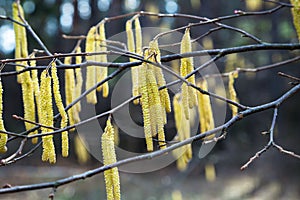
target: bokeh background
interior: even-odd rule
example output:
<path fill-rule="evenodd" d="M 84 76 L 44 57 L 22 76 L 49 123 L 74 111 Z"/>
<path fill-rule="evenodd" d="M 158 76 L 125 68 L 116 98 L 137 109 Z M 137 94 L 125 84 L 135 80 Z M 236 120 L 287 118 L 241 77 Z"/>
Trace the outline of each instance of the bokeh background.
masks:
<path fill-rule="evenodd" d="M 143 174 L 133 174 L 121 173 L 121 183 L 122 199 L 144 199 L 148 200 L 169 199 L 204 199 L 299 199 L 300 195 L 300 162 L 295 158 L 284 155 L 272 148 L 265 153 L 247 169 L 241 172 L 240 168 L 244 163 L 267 143 L 268 137 L 260 133 L 269 129 L 272 117 L 272 111 L 265 111 L 242 120 L 230 129 L 226 140 L 220 141 L 209 155 L 201 159 L 197 158 L 200 142 L 193 144 L 194 156 L 187 170 L 179 173 L 176 167 L 175 163 L 161 170 Z M 63 39 L 62 34 L 73 35 L 85 35 L 91 26 L 96 24 L 105 17 L 115 16 L 141 10 L 165 13 L 184 13 L 212 18 L 233 14 L 235 10 L 256 11 L 273 8 L 275 4 L 266 2 L 253 0 L 214 0 L 210 1 L 190 0 L 74 0 L 22 0 L 22 4 L 28 21 L 33 28 L 52 53 L 71 52 L 77 41 Z M 71 156 L 65 160 L 59 157 L 56 165 L 51 166 L 47 163 L 41 162 L 40 151 L 36 151 L 32 156 L 17 163 L 0 168 L 0 186 L 8 183 L 12 185 L 35 183 L 49 181 L 79 173 L 101 165 L 97 160 L 91 157 L 86 163 L 80 163 L 75 152 L 76 146 L 71 145 Z M 278 97 L 291 87 L 288 80 L 277 75 L 279 71 L 299 77 L 300 73 L 297 62 L 274 69 L 253 74 L 241 74 L 236 82 L 236 87 L 241 104 L 252 106 L 268 102 Z M 298 42 L 296 33 L 294 29 L 290 9 L 285 8 L 271 15 L 244 17 L 224 21 L 224 23 L 246 30 L 266 42 L 289 43 Z M 300 153 L 299 142 L 299 105 L 300 95 L 298 93 L 280 107 L 275 133 L 276 141 L 287 149 Z M 232 58 L 224 57 L 216 63 L 221 73 L 230 70 L 226 65 L 231 58 L 231 67 L 252 68 L 276 62 L 299 55 L 299 51 L 290 52 L 273 50 L 244 53 Z M 103 174 L 90 178 L 58 188 L 55 194 L 55 199 L 105 199 Z M 4 119 L 7 130 L 18 132 L 24 130 L 23 123 L 12 119 L 11 114 L 22 115 L 22 107 L 20 87 L 16 82 L 16 77 L 2 77 L 4 88 Z M 205 48 L 222 48 L 250 44 L 254 44 L 251 40 L 240 35 L 227 30 L 221 30 L 198 42 Z M 13 58 L 14 46 L 14 36 L 12 22 L 0 20 L 0 59 Z M 172 18 L 158 20 L 146 18 L 141 21 L 143 26 L 151 26 L 173 28 L 185 25 L 189 23 L 186 19 Z M 16 194 L 3 195 L 2 199 L 46 199 L 51 190 L 47 189 Z M 110 24 L 106 31 L 108 36 L 124 31 L 126 17 Z M 11 16 L 11 0 L 0 1 L 0 15 Z M 192 34 L 194 38 L 208 31 L 213 25 L 208 25 L 193 29 Z M 208 180 L 204 170 L 213 165 L 217 177 L 213 180 Z M 40 48 L 30 35 L 28 39 L 29 49 Z M 107 110 L 109 106 L 109 100 L 100 100 L 101 106 L 100 110 Z M 128 139 L 125 133 L 120 132 L 120 140 L 122 145 L 126 145 Z M 17 149 L 19 142 L 10 143 L 10 153 Z M 73 142 L 76 133 L 70 135 Z M 105 119 L 101 119 L 100 123 L 104 125 Z M 29 143 L 25 150 L 31 148 Z M 13 70 L 6 67 L 6 71 Z"/>

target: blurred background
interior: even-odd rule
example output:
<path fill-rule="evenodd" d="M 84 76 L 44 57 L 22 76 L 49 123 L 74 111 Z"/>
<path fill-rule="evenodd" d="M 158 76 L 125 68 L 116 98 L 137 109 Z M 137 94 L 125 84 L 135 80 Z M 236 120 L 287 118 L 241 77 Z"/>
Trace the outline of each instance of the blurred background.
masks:
<path fill-rule="evenodd" d="M 283 154 L 272 148 L 255 161 L 244 171 L 240 171 L 240 167 L 268 142 L 268 135 L 260 134 L 270 128 L 273 112 L 269 110 L 246 118 L 230 128 L 226 140 L 220 141 L 209 155 L 201 159 L 197 156 L 201 143 L 197 142 L 193 143 L 194 155 L 186 171 L 179 173 L 174 163 L 163 169 L 149 173 L 137 174 L 121 173 L 121 185 L 122 199 L 144 199 L 148 200 L 171 199 L 175 200 L 186 199 L 300 199 L 300 162 L 295 158 Z M 211 18 L 234 14 L 234 10 L 257 11 L 274 8 L 275 4 L 258 0 L 218 0 L 207 1 L 193 0 L 72 0 L 24 0 L 20 2 L 25 10 L 26 19 L 52 53 L 71 52 L 77 41 L 64 39 L 61 35 L 86 35 L 90 27 L 96 24 L 105 17 L 110 17 L 141 10 L 165 13 L 183 13 Z M 64 159 L 59 156 L 57 164 L 53 166 L 42 162 L 40 158 L 41 152 L 37 151 L 30 157 L 11 165 L 0 168 L 0 186 L 7 184 L 14 185 L 36 183 L 53 180 L 83 172 L 101 165 L 97 160 L 90 156 L 87 162 L 80 162 L 80 155 L 76 154 L 76 147 L 72 141 L 70 158 Z M 240 102 L 245 105 L 253 106 L 272 101 L 281 95 L 291 87 L 288 80 L 277 75 L 279 71 L 298 77 L 300 73 L 297 62 L 274 69 L 255 73 L 240 74 L 236 82 L 236 88 Z M 298 42 L 289 7 L 269 15 L 243 17 L 224 21 L 225 24 L 234 26 L 245 30 L 266 42 L 279 43 L 293 43 Z M 299 142 L 299 106 L 300 94 L 296 94 L 280 107 L 275 133 L 276 141 L 288 150 L 300 153 Z M 229 71 L 237 67 L 244 68 L 253 68 L 263 66 L 299 55 L 299 51 L 292 52 L 272 50 L 243 53 L 230 57 L 224 57 L 215 63 L 221 72 Z M 55 199 L 105 199 L 103 174 L 90 178 L 57 188 Z M 2 77 L 4 88 L 4 117 L 6 129 L 10 131 L 21 132 L 24 128 L 23 123 L 12 118 L 12 114 L 23 116 L 20 87 L 16 82 L 16 77 Z M 205 48 L 223 48 L 251 44 L 255 44 L 252 40 L 232 31 L 222 30 L 203 38 L 199 43 Z M 12 23 L 8 21 L 0 20 L 0 59 L 14 58 L 14 35 Z M 191 22 L 181 18 L 172 18 L 154 19 L 146 17 L 140 20 L 143 27 L 150 26 L 172 28 L 183 26 Z M 4 195 L 0 199 L 46 199 L 51 190 L 43 190 Z M 127 17 L 108 24 L 106 30 L 107 37 L 124 31 Z M 11 16 L 11 0 L 0 1 L 0 15 Z M 193 39 L 205 33 L 214 26 L 208 25 L 192 29 Z M 99 94 L 99 112 L 109 109 L 109 99 L 103 100 Z M 5 158 L 17 149 L 20 141 L 15 141 L 9 145 L 10 151 L 1 157 Z M 126 134 L 119 130 L 121 146 L 126 146 L 129 139 Z M 35 48 L 40 48 L 30 35 L 28 37 L 29 51 Z M 70 134 L 71 140 L 75 140 L 76 133 Z M 175 131 L 173 126 L 168 128 L 171 134 Z M 100 123 L 103 127 L 106 119 L 101 119 Z M 33 147 L 28 143 L 24 151 Z M 172 122 L 172 115 L 168 116 Z M 9 71 L 14 69 L 4 68 Z"/>

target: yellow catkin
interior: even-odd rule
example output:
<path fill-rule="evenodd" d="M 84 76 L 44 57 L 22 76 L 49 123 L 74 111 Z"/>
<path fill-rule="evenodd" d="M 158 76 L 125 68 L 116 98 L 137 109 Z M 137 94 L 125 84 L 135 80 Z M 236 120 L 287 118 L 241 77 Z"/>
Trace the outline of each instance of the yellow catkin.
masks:
<path fill-rule="evenodd" d="M 102 150 L 103 158 L 104 165 L 108 165 L 117 162 L 114 145 L 114 129 L 111 123 L 111 119 L 108 119 L 106 125 L 105 131 L 102 136 L 101 139 Z M 106 188 L 107 198 L 109 200 L 117 200 L 121 199 L 120 188 L 120 184 L 118 168 L 116 167 L 115 167 L 113 168 L 105 171 L 104 174 Z"/>
<path fill-rule="evenodd" d="M 24 118 L 30 121 L 35 122 L 36 120 L 35 111 L 34 88 L 32 79 L 29 71 L 28 71 L 24 73 L 23 72 L 22 79 L 21 87 L 22 91 L 22 95 L 24 110 Z M 25 126 L 26 130 L 29 130 L 36 126 L 35 125 L 31 123 L 25 122 Z M 37 132 L 34 132 L 30 134 L 34 134 Z"/>
<path fill-rule="evenodd" d="M 29 71 L 23 73 L 18 75 L 17 78 L 18 82 L 21 83 L 22 94 L 24 109 L 24 118 L 30 121 L 35 121 L 35 114 L 34 91 L 31 76 Z M 15 52 L 15 58 L 27 58 L 28 56 L 27 43 L 27 38 L 26 31 L 25 27 L 19 25 L 15 23 L 14 22 L 15 40 L 16 45 Z M 20 7 L 17 3 L 13 3 L 12 5 L 13 19 L 21 23 L 23 23 L 22 18 L 24 19 L 24 12 L 21 6 Z M 25 122 L 25 126 L 26 130 L 29 130 L 35 126 L 35 125 L 31 123 Z M 24 62 L 16 62 L 17 65 L 20 64 L 27 66 L 27 63 L 23 61 Z M 18 72 L 21 68 L 17 66 L 16 69 Z"/>
<path fill-rule="evenodd" d="M 196 91 L 193 87 L 188 87 L 186 83 L 182 83 L 182 88 L 183 102 L 185 113 L 186 118 L 189 119 L 189 113 L 188 108 L 192 108 L 197 105 L 197 100 Z M 188 57 L 190 58 L 182 58 L 181 61 L 180 70 L 180 74 L 183 78 L 194 70 L 193 57 Z M 190 30 L 186 29 L 182 39 L 181 42 L 180 53 L 185 53 L 190 52 L 192 51 L 192 47 L 190 34 Z M 193 84 L 195 84 L 195 75 L 191 75 L 187 80 L 189 82 Z"/>
<path fill-rule="evenodd" d="M 127 43 L 128 50 L 129 52 L 136 53 L 135 45 L 134 40 L 134 36 L 132 28 L 132 20 L 128 20 L 126 23 L 126 27 Z M 138 70 L 139 70 L 138 66 L 134 66 L 136 67 L 131 67 L 132 86 L 132 96 L 138 96 L 139 94 L 138 87 L 138 75 L 139 77 Z M 137 99 L 132 103 L 137 104 L 139 103 L 139 100 Z M 130 58 L 129 57 L 130 62 L 134 62 L 135 60 L 136 59 Z"/>
<path fill-rule="evenodd" d="M 26 30 L 25 27 L 22 26 L 15 23 L 14 22 L 15 41 L 16 46 L 15 49 L 15 58 L 26 58 L 28 57 L 27 42 Z M 24 16 L 24 12 L 22 7 L 18 4 L 15 1 L 12 5 L 12 9 L 13 19 L 17 21 L 18 22 L 23 23 Z M 17 79 L 18 83 L 22 83 L 22 78 L 24 73 L 17 75 Z M 22 69 L 21 67 L 17 65 L 16 67 L 16 71 L 18 71 Z M 20 62 L 16 62 L 16 64 L 21 64 Z"/>
<path fill-rule="evenodd" d="M 214 164 L 209 164 L 211 163 L 205 165 L 205 176 L 207 181 L 210 182 L 214 182 L 216 179 L 216 173 Z"/>
<path fill-rule="evenodd" d="M 136 17 L 134 21 L 135 27 L 135 39 L 136 44 L 135 53 L 139 55 L 143 55 L 142 34 L 142 32 L 140 22 L 138 17 Z M 135 70 L 136 68 L 136 72 L 134 72 L 137 76 L 134 81 L 137 83 L 137 88 L 134 88 L 133 90 L 134 96 L 139 95 L 140 95 L 139 86 L 139 70 L 140 66 L 134 66 L 136 67 L 131 68 Z M 137 99 L 133 101 L 134 104 L 138 104 L 140 100 L 138 99 Z"/>
<path fill-rule="evenodd" d="M 41 75 L 40 97 L 40 101 L 41 109 L 44 112 L 41 112 L 41 116 L 39 116 L 39 122 L 44 125 L 49 126 L 53 126 L 53 108 L 52 97 L 51 82 L 51 78 L 48 74 L 48 70 L 44 70 Z M 43 161 L 49 161 L 49 163 L 55 163 L 56 161 L 55 149 L 53 141 L 53 137 L 52 135 L 42 136 L 43 147 L 42 158 Z M 53 131 L 50 129 L 45 127 L 41 127 L 42 133 L 45 133 Z"/>
<path fill-rule="evenodd" d="M 74 99 L 74 100 L 78 98 L 81 94 L 82 90 L 83 81 L 81 68 L 80 67 L 75 69 L 75 75 L 76 79 L 75 90 L 73 91 Z M 78 123 L 80 120 L 79 114 L 81 110 L 81 103 L 79 100 L 74 106 L 73 112 L 74 120 L 75 123 Z M 82 61 L 82 57 L 80 56 L 76 56 L 75 60 L 76 64 L 80 64 Z M 76 50 L 76 53 L 81 53 L 81 49 L 79 46 Z"/>
<path fill-rule="evenodd" d="M 199 92 L 198 93 L 198 109 L 201 129 L 201 133 L 208 131 L 214 128 L 215 127 L 214 122 L 213 114 L 210 99 L 210 97 Z M 206 81 L 204 78 L 198 85 L 200 88 L 206 91 L 208 90 L 208 86 Z M 205 139 L 210 139 L 214 137 L 214 135 L 210 136 Z"/>
<path fill-rule="evenodd" d="M 146 80 L 147 71 L 147 67 L 148 67 L 146 63 L 143 63 L 140 69 L 139 74 L 140 72 L 139 81 L 139 90 L 141 94 L 141 99 L 140 99 L 142 107 L 143 116 L 144 126 L 144 131 L 147 149 L 149 151 L 153 151 L 153 144 L 151 127 L 150 112 L 149 100 L 148 91 L 147 78 Z"/>
<path fill-rule="evenodd" d="M 33 91 L 35 99 L 36 110 L 37 110 L 38 115 L 40 115 L 41 111 L 39 103 L 40 103 L 40 96 L 39 85 L 38 74 L 38 70 L 31 70 L 32 83 Z M 36 65 L 36 60 L 31 60 L 30 62 L 30 66 L 33 67 L 37 66 Z M 32 143 L 35 144 L 36 144 L 38 140 L 37 136 L 36 138 L 32 138 Z M 33 131 L 35 132 L 32 132 L 28 135 L 32 135 L 37 134 L 38 131 Z M 33 54 L 29 57 L 34 58 L 34 56 Z"/>
<path fill-rule="evenodd" d="M 0 79 L 0 129 L 1 131 L 5 131 L 5 129 L 2 114 L 3 116 L 3 88 L 1 78 Z M 6 142 L 7 144 L 8 135 L 4 133 L 0 133 L 0 153 L 4 153 L 7 151 Z"/>
<path fill-rule="evenodd" d="M 78 162 L 81 164 L 83 164 L 87 162 L 90 158 L 90 156 L 86 148 L 87 144 L 87 143 L 83 137 L 81 136 L 80 138 L 77 134 L 74 139 L 75 152 L 77 156 Z"/>
<path fill-rule="evenodd" d="M 68 105 L 72 103 L 74 99 L 75 81 L 74 69 L 66 69 L 65 72 L 65 97 L 66 105 Z M 74 106 L 73 106 L 66 112 L 68 113 L 69 125 L 73 125 L 75 124 L 74 115 Z M 66 65 L 70 65 L 71 63 L 71 57 L 66 57 L 64 61 L 65 66 Z M 74 130 L 73 128 L 72 130 Z"/>
<path fill-rule="evenodd" d="M 114 130 L 114 143 L 117 147 L 118 146 L 120 142 L 119 133 L 119 129 L 116 124 L 113 124 Z"/>
<path fill-rule="evenodd" d="M 103 23 L 101 23 L 99 27 L 99 45 L 100 49 L 99 50 L 104 52 L 107 51 L 106 43 L 105 24 Z M 108 72 L 108 68 L 106 67 L 97 67 L 97 74 L 99 74 L 97 77 L 97 82 L 100 82 L 104 80 L 107 76 Z M 98 92 L 102 90 L 102 95 L 104 98 L 108 97 L 109 93 L 109 88 L 108 81 L 106 81 L 103 85 L 97 88 Z M 103 55 L 99 55 L 100 60 L 98 61 L 101 62 L 107 62 L 107 55 L 105 54 L 101 54 Z M 100 46 L 101 44 L 101 48 Z"/>
<path fill-rule="evenodd" d="M 85 51 L 88 53 L 96 52 L 95 51 L 95 41 L 96 27 L 92 27 L 89 31 L 86 38 L 86 47 Z M 86 78 L 86 89 L 90 89 L 92 87 L 96 84 L 96 67 L 94 66 L 89 66 L 87 67 Z M 96 104 L 97 102 L 96 90 L 93 90 L 86 96 L 88 104 L 89 103 Z M 94 59 L 94 56 L 87 56 L 85 60 L 90 61 Z"/>
<path fill-rule="evenodd" d="M 246 3 L 246 8 L 251 11 L 256 11 L 260 9 L 261 9 L 263 1 L 261 0 L 247 0 L 245 1 Z"/>
<path fill-rule="evenodd" d="M 148 87 L 148 94 L 151 100 L 152 101 L 149 101 L 150 110 L 150 114 L 152 115 L 150 119 L 152 124 L 152 127 L 154 127 L 154 131 L 152 128 L 152 135 L 154 136 L 158 133 L 158 137 L 159 145 L 161 149 L 166 148 L 165 143 L 164 125 L 163 116 L 164 110 L 162 106 L 161 101 L 159 94 L 158 88 L 155 77 L 154 73 L 151 68 L 147 73 L 147 77 L 146 77 L 148 84 L 147 89 Z M 151 109 L 152 110 L 154 111 L 151 113 Z"/>
<path fill-rule="evenodd" d="M 161 63 L 160 61 L 160 57 L 161 57 L 159 48 L 158 41 L 156 40 L 149 42 L 149 55 L 154 55 L 150 57 L 150 61 L 155 62 Z M 171 104 L 170 99 L 167 88 L 165 88 L 159 91 L 160 94 L 161 102 L 166 112 L 170 113 L 171 111 Z M 158 86 L 159 87 L 166 85 L 166 81 L 165 81 L 163 73 L 161 68 L 157 67 L 154 67 L 156 77 Z M 164 115 L 164 123 L 166 123 L 166 118 Z"/>
<path fill-rule="evenodd" d="M 68 120 L 68 116 L 64 108 L 64 106 L 62 100 L 60 89 L 60 85 L 59 80 L 57 74 L 57 69 L 55 64 L 53 61 L 51 72 L 52 77 L 53 81 L 53 92 L 56 105 L 61 116 L 61 121 L 60 128 L 64 128 L 67 126 Z M 68 133 L 67 131 L 63 131 L 61 136 L 62 146 L 62 155 L 63 157 L 67 157 L 69 153 L 69 142 Z"/>
<path fill-rule="evenodd" d="M 300 0 L 290 0 L 291 3 L 294 7 L 291 9 L 293 17 L 293 21 L 298 37 L 299 42 L 300 40 Z"/>
<path fill-rule="evenodd" d="M 229 73 L 228 80 L 229 78 L 228 82 L 229 98 L 231 100 L 235 102 L 238 102 L 238 100 L 236 92 L 234 86 L 234 81 L 237 77 L 238 79 L 238 73 L 239 72 L 235 71 L 231 73 Z M 230 104 L 230 107 L 232 111 L 232 116 L 233 116 L 237 115 L 238 111 L 238 107 L 234 106 L 235 105 Z"/>
<path fill-rule="evenodd" d="M 177 136 L 176 137 L 178 141 L 182 141 L 188 138 L 190 138 L 190 121 L 185 118 L 184 108 L 182 102 L 182 97 L 180 93 L 178 93 L 174 96 L 173 100 L 173 104 L 175 121 L 176 128 L 177 132 Z M 178 157 L 177 162 L 177 166 L 178 170 L 183 171 L 187 168 L 187 163 L 191 160 L 192 156 L 192 149 L 191 144 L 187 144 L 189 145 L 184 146 L 179 149 L 179 151 L 174 151 L 174 156 Z"/>
<path fill-rule="evenodd" d="M 182 200 L 183 199 L 182 194 L 180 190 L 174 190 L 172 193 L 172 200 Z"/>

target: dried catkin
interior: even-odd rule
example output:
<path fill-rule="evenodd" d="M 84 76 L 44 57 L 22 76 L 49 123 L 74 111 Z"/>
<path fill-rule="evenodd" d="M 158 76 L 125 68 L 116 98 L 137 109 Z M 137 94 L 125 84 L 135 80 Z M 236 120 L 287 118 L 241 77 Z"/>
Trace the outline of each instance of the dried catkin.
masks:
<path fill-rule="evenodd" d="M 1 131 L 5 131 L 4 123 L 2 115 L 3 115 L 3 90 L 2 81 L 0 77 L 0 129 Z M 4 153 L 7 151 L 6 142 L 7 144 L 8 135 L 4 133 L 0 133 L 0 153 Z"/>
<path fill-rule="evenodd" d="M 65 72 L 65 94 L 66 100 L 65 98 L 66 104 L 67 105 L 68 105 L 72 103 L 74 99 L 73 94 L 74 96 L 75 84 L 75 80 L 74 69 L 66 69 Z M 66 112 L 68 113 L 69 125 L 73 125 L 75 124 L 74 117 L 74 106 L 73 106 Z M 66 65 L 70 65 L 71 63 L 71 57 L 66 57 L 64 61 L 65 66 Z"/>
<path fill-rule="evenodd" d="M 85 49 L 86 53 L 91 53 L 95 52 L 95 40 L 96 28 L 94 25 L 89 31 L 86 38 L 86 45 Z M 86 78 L 86 89 L 89 89 L 93 87 L 96 83 L 96 66 L 89 66 L 87 67 Z M 88 104 L 89 103 L 96 104 L 97 102 L 96 90 L 93 90 L 86 96 Z M 86 60 L 89 61 L 90 61 L 94 60 L 94 56 L 86 56 Z"/>
<path fill-rule="evenodd" d="M 102 136 L 101 139 L 102 150 L 103 158 L 104 165 L 108 165 L 117 162 L 115 150 L 114 145 L 114 129 L 109 118 L 107 121 L 105 131 Z M 107 198 L 109 200 L 117 200 L 121 199 L 120 188 L 120 184 L 118 168 L 114 166 L 114 168 L 104 171 L 104 175 L 106 188 Z"/>
<path fill-rule="evenodd" d="M 51 78 L 49 75 L 47 70 L 44 70 L 41 75 L 40 98 L 40 103 L 42 112 L 43 111 L 39 117 L 39 122 L 44 125 L 49 126 L 53 126 L 53 108 L 52 97 L 51 82 Z M 55 149 L 53 141 L 53 135 L 49 135 L 45 136 L 42 136 L 43 147 L 42 158 L 43 161 L 49 161 L 49 163 L 55 163 L 56 161 Z M 42 133 L 42 134 L 45 133 L 53 131 L 50 129 L 45 127 L 41 127 Z"/>
<path fill-rule="evenodd" d="M 75 75 L 76 79 L 75 90 L 73 91 L 74 99 L 74 100 L 80 97 L 82 90 L 83 81 L 81 68 L 80 67 L 75 69 Z M 81 110 L 81 101 L 80 101 L 75 104 L 73 109 L 74 121 L 76 123 L 78 123 L 80 120 L 79 114 Z M 80 56 L 76 56 L 75 60 L 76 64 L 78 64 L 82 63 L 82 57 Z M 81 49 L 79 46 L 76 50 L 76 53 L 81 53 Z"/>
<path fill-rule="evenodd" d="M 294 7 L 291 8 L 292 13 L 293 17 L 293 21 L 298 37 L 299 42 L 300 40 L 300 0 L 290 0 L 291 3 Z"/>
<path fill-rule="evenodd" d="M 201 93 L 202 92 L 198 92 L 198 108 L 200 123 L 201 129 L 201 133 L 211 130 L 215 127 L 214 122 L 213 113 L 209 96 Z M 203 80 L 199 82 L 198 86 L 202 89 L 206 91 L 208 91 L 208 85 L 206 80 L 204 78 Z M 205 139 L 210 139 L 215 136 L 213 135 L 208 137 Z"/>
<path fill-rule="evenodd" d="M 51 73 L 53 81 L 53 92 L 56 105 L 61 116 L 61 121 L 60 128 L 64 128 L 67 126 L 68 120 L 68 116 L 64 108 L 64 106 L 62 100 L 60 89 L 60 85 L 59 80 L 57 74 L 57 69 L 55 63 L 53 62 L 51 70 Z M 65 131 L 61 133 L 62 149 L 62 155 L 63 157 L 67 157 L 69 152 L 69 142 L 68 133 L 69 132 Z"/>
<path fill-rule="evenodd" d="M 229 98 L 231 100 L 235 102 L 238 102 L 238 100 L 236 92 L 234 86 L 234 81 L 237 77 L 238 79 L 238 73 L 239 72 L 235 71 L 231 73 L 229 73 L 228 80 L 229 78 L 228 82 Z M 237 115 L 238 111 L 238 107 L 234 105 L 230 104 L 230 107 L 232 111 L 232 116 L 233 116 Z"/>
<path fill-rule="evenodd" d="M 192 108 L 197 105 L 197 99 L 196 92 L 194 88 L 188 86 L 187 83 L 183 83 L 182 86 L 182 99 L 184 107 L 184 111 L 186 119 L 189 119 L 189 114 L 190 116 L 189 109 L 187 108 Z M 187 58 L 182 58 L 181 61 L 180 70 L 180 74 L 183 78 L 184 77 L 191 73 L 194 69 L 193 59 L 194 58 L 191 57 Z M 183 37 L 181 41 L 180 53 L 184 53 L 191 52 L 192 48 L 190 34 L 189 28 L 187 28 Z M 195 84 L 195 75 L 191 75 L 187 80 L 189 82 L 193 84 Z"/>

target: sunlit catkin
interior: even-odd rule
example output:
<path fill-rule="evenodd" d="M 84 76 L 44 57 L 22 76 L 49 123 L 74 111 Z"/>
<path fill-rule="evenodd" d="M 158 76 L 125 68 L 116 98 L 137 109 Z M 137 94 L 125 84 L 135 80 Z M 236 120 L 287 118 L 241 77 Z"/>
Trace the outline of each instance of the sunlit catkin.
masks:
<path fill-rule="evenodd" d="M 26 28 L 16 23 L 14 23 L 15 41 L 16 46 L 15 49 L 15 58 L 27 58 L 28 56 L 27 43 Z M 12 5 L 12 11 L 13 19 L 18 22 L 22 24 L 23 22 L 24 17 L 24 13 L 23 9 L 18 3 L 14 2 Z M 24 73 L 20 74 L 18 74 L 17 77 L 18 83 L 20 83 L 22 82 L 22 78 Z M 18 64 L 22 64 L 20 62 L 16 62 L 16 71 L 18 71 L 22 69 Z"/>
<path fill-rule="evenodd" d="M 235 71 L 231 73 L 229 73 L 228 80 L 228 87 L 229 95 L 229 99 L 235 102 L 238 102 L 237 94 L 234 87 L 234 81 L 237 77 L 238 79 L 238 73 L 239 72 Z M 238 111 L 238 107 L 234 105 L 230 104 L 230 107 L 232 111 L 232 116 L 233 116 L 237 115 Z"/>
<path fill-rule="evenodd" d="M 41 96 L 40 100 L 41 110 L 44 112 L 41 112 L 41 116 L 39 116 L 39 122 L 44 125 L 49 126 L 53 126 L 53 108 L 52 97 L 51 82 L 51 78 L 49 75 L 47 70 L 44 70 L 41 75 L 40 98 Z M 53 141 L 53 137 L 52 135 L 48 135 L 46 136 L 42 136 L 43 147 L 42 158 L 43 161 L 49 161 L 49 163 L 55 163 L 56 161 L 55 149 Z M 45 127 L 41 127 L 42 133 L 42 134 L 45 133 L 53 131 L 50 129 Z"/>
<path fill-rule="evenodd" d="M 290 0 L 291 3 L 294 7 L 290 10 L 292 10 L 293 20 L 294 25 L 298 36 L 298 40 L 300 41 L 300 0 Z"/>
<path fill-rule="evenodd" d="M 214 128 L 215 127 L 214 122 L 213 113 L 209 96 L 200 92 L 198 92 L 198 108 L 200 123 L 201 129 L 201 133 L 208 131 Z M 208 85 L 206 80 L 204 78 L 203 80 L 199 82 L 198 86 L 202 89 L 206 91 L 208 90 Z M 214 135 L 210 136 L 205 139 L 210 139 L 214 137 Z"/>
<path fill-rule="evenodd" d="M 104 165 L 108 165 L 117 162 L 114 144 L 114 129 L 109 118 L 107 121 L 105 131 L 102 136 L 101 138 L 102 152 Z M 117 200 L 121 199 L 120 188 L 120 184 L 118 168 L 114 166 L 114 168 L 104 171 L 104 175 L 106 188 L 107 198 L 109 200 Z"/>
<path fill-rule="evenodd" d="M 74 99 L 74 95 L 75 85 L 75 80 L 74 69 L 66 69 L 65 72 L 65 94 L 66 100 L 65 98 L 66 104 L 67 105 L 68 105 L 72 103 Z M 74 117 L 74 106 L 73 106 L 66 112 L 68 113 L 69 125 L 73 125 L 75 124 Z M 71 63 L 71 57 L 66 57 L 64 61 L 65 66 L 66 65 L 70 65 Z"/>
<path fill-rule="evenodd" d="M 75 69 L 75 75 L 76 79 L 75 90 L 73 91 L 74 99 L 74 100 L 80 97 L 82 90 L 83 81 L 81 68 L 80 67 Z M 81 110 L 81 100 L 74 105 L 73 113 L 74 117 L 74 122 L 77 123 L 81 120 L 80 119 L 79 114 Z M 76 56 L 75 59 L 76 64 L 78 64 L 82 63 L 82 57 L 80 56 Z M 81 49 L 79 46 L 76 50 L 76 53 L 81 53 Z"/>
<path fill-rule="evenodd" d="M 132 28 L 132 20 L 128 20 L 126 23 L 126 27 L 127 43 L 127 47 L 129 52 L 136 53 L 135 45 L 134 40 L 134 36 Z M 138 66 L 133 66 L 135 67 L 131 67 L 132 86 L 132 96 L 137 96 L 139 95 L 138 86 L 139 88 L 138 78 L 139 74 L 138 73 L 139 69 Z M 133 58 L 129 58 L 130 62 L 134 62 L 136 60 Z M 137 99 L 132 103 L 137 104 L 139 103 L 139 100 Z"/>
<path fill-rule="evenodd" d="M 55 63 L 53 62 L 51 70 L 51 73 L 53 81 L 53 92 L 56 105 L 61 116 L 61 121 L 60 128 L 64 128 L 67 126 L 68 120 L 68 116 L 64 108 L 64 106 L 62 100 L 60 89 L 60 85 L 59 80 L 57 74 L 57 69 Z M 62 146 L 62 155 L 63 157 L 67 157 L 68 156 L 69 148 L 69 142 L 68 133 L 67 131 L 63 131 L 61 136 Z"/>
<path fill-rule="evenodd" d="M 184 111 L 186 119 L 189 119 L 189 109 L 187 108 L 193 108 L 196 104 L 197 106 L 197 99 L 196 92 L 194 88 L 190 87 L 185 83 L 183 83 L 182 86 L 182 99 L 184 107 Z M 182 58 L 181 61 L 180 70 L 180 74 L 183 78 L 184 77 L 191 73 L 194 69 L 193 63 L 193 59 L 194 58 L 191 57 L 187 58 Z M 186 29 L 185 33 L 181 41 L 180 53 L 185 53 L 190 52 L 192 51 L 192 47 L 191 42 L 190 33 L 189 29 Z M 187 80 L 189 82 L 193 84 L 195 84 L 195 75 L 191 75 Z"/>
<path fill-rule="evenodd" d="M 85 49 L 86 53 L 90 53 L 95 52 L 95 40 L 96 28 L 94 25 L 89 31 L 86 38 L 86 45 Z M 93 87 L 96 83 L 96 66 L 89 66 L 87 67 L 86 78 L 86 89 L 89 89 Z M 96 104 L 97 102 L 96 90 L 93 90 L 86 96 L 88 104 L 89 103 Z M 94 56 L 87 56 L 85 60 L 90 61 L 94 59 Z"/>
<path fill-rule="evenodd" d="M 2 81 L 0 77 L 0 129 L 1 131 L 5 131 L 5 129 L 2 114 L 3 116 L 3 90 Z M 7 144 L 8 135 L 4 133 L 0 133 L 0 153 L 4 153 L 7 151 L 6 142 Z"/>

